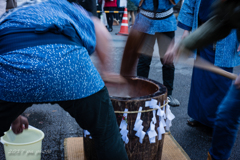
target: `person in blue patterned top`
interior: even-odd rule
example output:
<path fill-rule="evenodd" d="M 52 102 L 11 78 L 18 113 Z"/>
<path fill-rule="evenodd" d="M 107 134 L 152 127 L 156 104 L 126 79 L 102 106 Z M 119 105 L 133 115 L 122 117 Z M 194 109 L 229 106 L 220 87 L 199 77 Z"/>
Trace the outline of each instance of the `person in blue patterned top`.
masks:
<path fill-rule="evenodd" d="M 225 96 L 228 90 L 232 83 L 233 82 L 229 79 L 216 74 L 194 67 L 193 70 L 191 86 L 188 108 L 188 114 L 191 118 L 186 122 L 191 126 L 196 126 L 199 122 L 207 126 L 212 127 L 214 126 L 214 123 L 218 106 Z M 240 58 L 238 54 L 237 50 L 239 43 L 237 39 L 237 30 L 232 30 L 230 34 L 225 38 L 218 41 L 212 44 L 210 44 L 202 48 L 197 51 L 199 56 L 219 67 L 229 72 L 233 72 L 233 67 L 234 67 L 240 64 Z M 196 30 L 198 26 L 200 26 L 210 19 L 211 8 L 210 7 L 215 0 L 185 0 L 182 7 L 178 17 L 178 26 L 184 29 L 183 38 L 187 36 L 190 31 Z"/>
<path fill-rule="evenodd" d="M 72 4 L 65 0 L 47 0 L 49 1 L 27 3 L 23 6 L 9 11 L 0 18 L 0 117 L 0 136 L 12 126 L 13 132 L 17 134 L 22 132 L 24 128 L 28 128 L 28 122 L 26 118 L 20 115 L 26 108 L 31 107 L 33 103 L 57 103 L 74 117 L 79 125 L 84 129 L 89 131 L 95 142 L 98 155 L 102 159 L 128 159 L 119 131 L 112 105 L 105 85 L 100 75 L 90 59 L 90 55 L 96 50 L 104 64 L 106 62 L 105 55 L 108 51 L 108 45 L 110 36 L 104 25 L 96 18 L 92 17 L 80 6 L 74 3 Z"/>
<path fill-rule="evenodd" d="M 172 62 L 172 59 L 180 56 L 180 54 L 186 54 L 195 49 L 199 49 L 204 47 L 214 42 L 223 40 L 237 31 L 236 39 L 240 40 L 240 33 L 239 35 L 240 27 L 240 0 L 216 0 L 213 5 L 211 14 L 213 17 L 207 21 L 192 33 L 188 36 L 183 39 L 178 45 L 173 48 L 169 49 L 165 55 L 164 60 L 167 64 L 169 58 Z M 208 156 L 207 160 L 229 160 L 236 138 L 237 138 L 240 121 L 240 75 L 238 75 L 235 81 L 233 81 L 231 86 L 229 89 L 227 94 L 218 107 L 214 124 L 213 128 L 212 143 L 210 150 L 209 148 Z M 227 40 L 225 45 L 232 45 L 233 41 Z M 229 52 L 229 56 L 231 57 L 233 53 Z M 237 51 L 237 44 L 234 50 Z M 195 2 L 192 6 L 197 5 Z M 185 3 L 189 0 L 185 0 L 184 4 Z M 203 3 L 209 3 L 207 1 Z M 185 13 L 191 13 L 190 11 Z"/>
<path fill-rule="evenodd" d="M 139 14 L 137 14 L 135 22 L 131 30 L 125 49 L 125 53 L 124 53 L 127 57 L 123 56 L 122 65 L 122 69 L 121 74 L 127 75 L 129 71 L 127 71 L 129 67 L 130 63 L 134 64 L 134 58 L 128 64 L 129 55 L 136 54 L 132 52 L 131 46 L 132 47 L 134 43 L 129 41 L 132 35 L 138 35 L 142 34 L 143 37 L 135 38 L 135 47 L 138 46 L 140 47 L 134 51 L 140 53 L 140 55 L 137 67 L 137 75 L 139 76 L 148 78 L 149 74 L 150 66 L 152 59 L 153 52 L 156 39 L 157 39 L 159 49 L 159 53 L 161 61 L 172 39 L 174 38 L 175 34 L 174 32 L 177 28 L 176 18 L 173 14 L 173 6 L 180 1 L 178 0 L 130 0 L 138 7 L 141 1 L 141 5 L 139 8 Z M 175 68 L 173 63 L 167 65 L 163 63 L 162 70 L 163 84 L 167 87 L 168 93 L 168 97 L 170 101 L 169 104 L 172 106 L 179 106 L 180 104 L 178 100 L 172 97 L 173 85 Z M 139 42 L 139 41 L 144 38 L 144 42 Z"/>

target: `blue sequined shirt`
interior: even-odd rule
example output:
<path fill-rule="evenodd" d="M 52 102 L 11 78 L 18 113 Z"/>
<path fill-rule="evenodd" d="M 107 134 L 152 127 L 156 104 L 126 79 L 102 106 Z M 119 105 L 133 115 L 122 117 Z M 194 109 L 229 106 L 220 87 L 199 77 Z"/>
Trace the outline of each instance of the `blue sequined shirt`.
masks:
<path fill-rule="evenodd" d="M 59 26 L 64 26 L 67 24 L 71 24 L 75 29 L 82 42 L 77 45 L 55 44 L 53 43 L 45 45 L 38 45 L 19 49 L 4 53 L 0 53 L 0 99 L 3 100 L 13 102 L 49 102 L 71 100 L 80 99 L 91 95 L 99 91 L 104 87 L 104 83 L 92 62 L 89 55 L 94 52 L 96 43 L 94 27 L 93 23 L 84 11 L 77 8 L 65 0 L 51 0 L 14 9 L 11 13 L 4 15 L 0 20 L 0 30 L 11 27 L 31 28 L 39 25 L 43 26 L 55 24 Z"/>

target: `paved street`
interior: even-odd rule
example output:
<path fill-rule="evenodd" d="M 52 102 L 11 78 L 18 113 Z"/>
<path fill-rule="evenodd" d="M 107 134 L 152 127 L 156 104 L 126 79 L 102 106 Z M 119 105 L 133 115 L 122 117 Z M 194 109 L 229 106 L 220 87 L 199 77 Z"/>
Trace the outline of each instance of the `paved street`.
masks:
<path fill-rule="evenodd" d="M 174 87 L 173 96 L 178 99 L 181 103 L 180 107 L 170 108 L 176 117 L 173 121 L 173 125 L 171 129 L 172 134 L 176 140 L 182 147 L 190 157 L 193 160 L 207 160 L 207 152 L 210 147 L 212 136 L 211 138 L 212 130 L 209 128 L 204 126 L 194 127 L 189 127 L 186 123 L 187 119 L 189 118 L 187 114 L 187 109 L 189 94 L 192 70 L 191 66 L 180 64 L 176 64 L 176 70 Z M 75 120 L 66 112 L 57 105 L 42 104 L 44 105 L 35 105 L 25 111 L 23 115 L 27 116 L 31 125 L 40 129 L 45 133 L 42 146 L 43 151 L 42 156 L 42 160 L 64 160 L 64 147 L 63 143 L 65 138 L 82 136 L 82 129 L 77 124 Z M 120 30 L 120 26 L 114 26 L 113 31 L 111 34 L 113 39 L 112 50 L 112 65 L 111 70 L 115 72 L 119 73 L 120 65 L 123 51 L 126 40 L 127 37 L 121 36 L 117 36 L 114 34 Z M 158 81 L 162 83 L 161 73 L 162 75 L 161 66 L 157 51 L 157 45 L 156 48 L 151 66 L 150 74 L 149 78 Z M 240 156 L 239 152 L 240 137 L 238 136 L 230 158 L 232 160 L 239 160 Z M 5 160 L 3 147 L 1 143 L 0 148 L 0 160 Z M 176 33 L 176 40 L 179 40 L 183 31 L 178 29 Z M 98 61 L 94 54 L 91 58 L 97 67 Z M 238 67 L 233 71 L 237 74 L 240 70 L 240 67 Z M 194 58 L 191 58 L 187 60 L 192 63 Z"/>

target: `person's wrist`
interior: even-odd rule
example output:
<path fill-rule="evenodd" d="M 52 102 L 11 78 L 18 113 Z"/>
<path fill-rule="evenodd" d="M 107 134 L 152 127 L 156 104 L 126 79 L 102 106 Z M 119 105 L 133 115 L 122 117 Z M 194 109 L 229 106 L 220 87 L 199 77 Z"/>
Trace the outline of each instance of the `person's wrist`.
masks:
<path fill-rule="evenodd" d="M 21 120 L 21 115 L 17 117 L 12 123 L 12 125 L 16 124 L 17 123 Z"/>

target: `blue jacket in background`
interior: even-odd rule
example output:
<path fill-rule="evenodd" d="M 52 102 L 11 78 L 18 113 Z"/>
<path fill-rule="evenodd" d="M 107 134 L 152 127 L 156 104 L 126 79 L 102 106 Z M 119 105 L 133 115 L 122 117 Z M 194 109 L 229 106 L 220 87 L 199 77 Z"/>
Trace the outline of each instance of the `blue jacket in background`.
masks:
<path fill-rule="evenodd" d="M 157 20 L 150 19 L 139 13 L 136 17 L 136 19 L 133 27 L 137 30 L 141 32 L 142 32 L 153 35 L 156 33 L 163 32 L 168 32 L 175 31 L 177 28 L 177 24 L 175 16 L 173 15 L 165 19 Z M 174 5 L 168 0 L 159 0 L 159 3 L 157 12 L 163 12 L 173 8 Z M 153 0 L 144 0 L 144 1 L 141 7 L 139 8 L 150 11 L 154 11 L 154 9 Z M 139 6 L 140 0 L 130 0 L 137 6 Z M 180 0 L 175 0 L 176 5 L 179 1 Z"/>
<path fill-rule="evenodd" d="M 240 64 L 240 57 L 238 56 L 237 49 L 239 43 L 237 39 L 237 32 L 236 30 L 232 30 L 232 32 L 225 38 L 217 42 L 215 56 L 215 65 L 221 67 L 234 67 Z M 181 27 L 186 30 L 191 30 L 193 31 L 197 29 L 199 24 L 198 23 L 198 17 L 201 0 L 185 0 L 183 4 L 178 17 L 178 21 L 183 24 L 187 26 L 187 28 L 185 27 Z"/>

